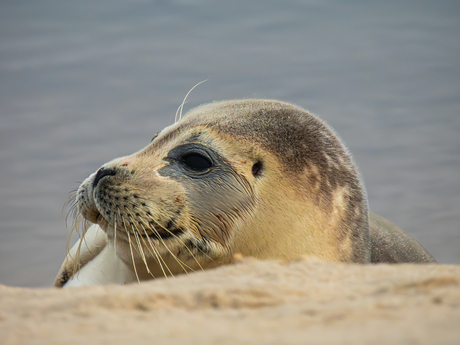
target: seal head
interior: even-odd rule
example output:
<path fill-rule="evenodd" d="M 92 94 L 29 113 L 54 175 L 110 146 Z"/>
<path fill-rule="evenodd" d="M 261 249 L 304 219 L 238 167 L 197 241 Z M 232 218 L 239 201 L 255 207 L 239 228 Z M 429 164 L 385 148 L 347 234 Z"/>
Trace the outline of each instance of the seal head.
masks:
<path fill-rule="evenodd" d="M 367 199 L 362 181 L 349 153 L 332 129 L 315 116 L 300 108 L 287 103 L 267 100 L 235 100 L 208 104 L 191 110 L 184 118 L 157 134 L 148 146 L 132 155 L 116 159 L 106 164 L 84 181 L 78 191 L 76 200 L 80 214 L 87 220 L 103 229 L 107 237 L 107 245 L 128 269 L 134 271 L 138 280 L 212 267 L 231 262 L 234 254 L 238 253 L 263 259 L 272 258 L 291 260 L 305 255 L 328 261 L 370 263 L 371 253 Z M 67 267 L 66 276 L 76 271 Z"/>

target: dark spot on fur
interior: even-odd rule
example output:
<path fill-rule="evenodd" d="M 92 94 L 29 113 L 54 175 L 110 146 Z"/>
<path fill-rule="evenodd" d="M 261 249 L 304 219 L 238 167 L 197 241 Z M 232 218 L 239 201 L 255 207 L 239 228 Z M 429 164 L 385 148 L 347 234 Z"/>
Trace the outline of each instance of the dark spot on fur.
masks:
<path fill-rule="evenodd" d="M 68 269 L 64 269 L 64 270 L 61 275 L 59 279 L 60 286 L 62 287 L 63 285 L 67 283 L 70 278 L 70 276 L 67 270 Z"/>
<path fill-rule="evenodd" d="M 152 239 L 158 239 L 158 235 L 162 240 L 168 239 L 172 237 L 176 237 L 183 233 L 184 232 L 183 229 L 177 228 L 178 229 L 174 229 L 164 232 L 157 231 L 147 236 L 148 237 Z M 146 235 L 145 234 L 141 234 L 141 236 L 146 237 Z"/>
<path fill-rule="evenodd" d="M 175 237 L 183 233 L 183 230 L 178 228 L 178 229 L 171 230 L 168 232 L 160 232 L 160 237 L 163 239 L 168 239 L 172 237 Z"/>
<path fill-rule="evenodd" d="M 185 254 L 189 255 L 189 251 L 194 252 L 208 253 L 209 251 L 209 247 L 205 244 L 209 241 L 204 237 L 205 241 L 197 241 L 187 240 L 184 242 L 184 246 L 188 248 L 188 250 L 183 249 L 183 253 L 182 252 L 182 248 L 179 254 L 181 254 L 185 253 Z"/>

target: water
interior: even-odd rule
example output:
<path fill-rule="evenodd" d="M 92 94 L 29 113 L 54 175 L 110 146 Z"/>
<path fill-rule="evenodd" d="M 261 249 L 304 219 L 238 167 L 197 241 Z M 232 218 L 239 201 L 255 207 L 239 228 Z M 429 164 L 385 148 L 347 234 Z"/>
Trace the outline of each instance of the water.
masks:
<path fill-rule="evenodd" d="M 0 14 L 0 283 L 23 286 L 50 286 L 63 260 L 68 232 L 62 207 L 71 190 L 102 164 L 118 156 L 130 154 L 148 144 L 154 133 L 173 121 L 176 109 L 189 89 L 201 80 L 210 79 L 191 93 L 186 109 L 215 100 L 253 97 L 278 99 L 295 103 L 319 115 L 335 128 L 352 152 L 365 180 L 372 210 L 390 219 L 419 240 L 441 263 L 460 263 L 460 5 L 455 1 L 347 1 L 234 1 L 230 2 L 198 1 L 69 1 L 41 1 L 1 2 Z"/>

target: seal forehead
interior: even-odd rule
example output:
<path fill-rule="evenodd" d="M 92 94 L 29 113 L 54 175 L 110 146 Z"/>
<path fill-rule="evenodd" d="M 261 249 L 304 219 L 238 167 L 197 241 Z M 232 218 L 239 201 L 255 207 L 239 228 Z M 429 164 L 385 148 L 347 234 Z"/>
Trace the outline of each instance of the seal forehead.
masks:
<path fill-rule="evenodd" d="M 348 168 L 353 170 L 353 165 L 349 159 L 347 151 L 335 134 L 325 123 L 313 115 L 302 109 L 293 105 L 283 102 L 264 100 L 245 100 L 243 101 L 229 101 L 212 103 L 194 109 L 188 113 L 184 119 L 183 126 L 191 126 L 202 125 L 211 128 L 217 132 L 230 135 L 234 138 L 260 146 L 283 162 L 284 169 L 299 172 L 313 164 L 322 167 Z"/>

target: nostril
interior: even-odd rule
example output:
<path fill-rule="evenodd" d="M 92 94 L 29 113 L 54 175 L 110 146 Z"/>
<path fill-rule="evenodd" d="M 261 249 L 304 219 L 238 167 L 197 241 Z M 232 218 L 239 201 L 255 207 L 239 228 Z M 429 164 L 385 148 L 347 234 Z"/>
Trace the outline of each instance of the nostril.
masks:
<path fill-rule="evenodd" d="M 100 168 L 97 172 L 95 178 L 93 182 L 93 189 L 94 189 L 102 178 L 106 176 L 111 176 L 116 175 L 117 172 L 116 169 L 110 168 L 111 169 L 104 168 Z"/>

